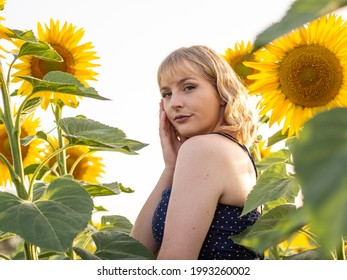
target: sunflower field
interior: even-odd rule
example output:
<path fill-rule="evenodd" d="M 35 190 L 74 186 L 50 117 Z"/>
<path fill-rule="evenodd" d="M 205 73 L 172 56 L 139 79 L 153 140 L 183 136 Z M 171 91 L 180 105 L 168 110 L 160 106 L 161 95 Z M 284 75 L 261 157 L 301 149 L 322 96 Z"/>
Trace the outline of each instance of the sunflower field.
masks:
<path fill-rule="evenodd" d="M 84 116 L 63 118 L 63 112 L 65 107 L 76 108 L 82 98 L 105 100 L 94 88 L 88 86 L 88 81 L 95 80 L 96 73 L 94 69 L 100 65 L 95 62 L 98 58 L 91 43 L 80 43 L 85 31 L 67 23 L 51 20 L 48 25 L 38 24 L 37 36 L 31 31 L 14 30 L 0 25 L 1 46 L 1 60 L 7 55 L 13 54 L 13 59 L 6 70 L 1 64 L 0 75 L 1 94 L 3 107 L 0 108 L 0 186 L 11 185 L 15 187 L 16 193 L 0 191 L 0 241 L 15 244 L 15 250 L 6 250 L 11 254 L 4 254 L 0 249 L 0 259 L 65 259 L 88 258 L 104 258 L 93 251 L 108 247 L 112 250 L 106 254 L 106 258 L 152 258 L 151 254 L 138 242 L 128 236 L 132 225 L 125 217 L 113 216 L 104 216 L 99 225 L 94 225 L 92 219 L 92 211 L 104 210 L 92 204 L 95 197 L 114 195 L 133 191 L 117 182 L 100 183 L 98 179 L 105 172 L 101 157 L 94 155 L 99 151 L 109 151 L 133 154 L 147 145 L 138 141 L 129 139 L 122 130 L 95 121 Z M 40 118 L 35 118 L 33 114 L 39 107 L 54 114 L 55 127 L 47 132 L 40 129 Z M 19 84 L 19 88 L 12 92 L 9 86 Z M 4 46 L 10 44 L 10 52 Z M 2 9 L 5 4 L 0 2 Z"/>
<path fill-rule="evenodd" d="M 259 112 L 259 132 L 274 126 L 279 130 L 271 136 L 258 135 L 258 142 L 252 148 L 260 174 L 257 184 L 247 199 L 243 214 L 247 213 L 256 207 L 262 206 L 263 214 L 257 223 L 238 236 L 231 238 L 236 242 L 265 253 L 267 259 L 346 259 L 347 209 L 347 93 L 346 89 L 347 27 L 347 21 L 340 16 L 333 14 L 334 9 L 346 5 L 347 1 L 295 1 L 281 21 L 271 26 L 257 37 L 254 44 L 241 42 L 235 44 L 233 49 L 228 48 L 223 56 L 244 81 L 251 95 L 256 99 Z"/>
<path fill-rule="evenodd" d="M 0 259 L 90 259 L 155 259 L 144 246 L 129 236 L 132 225 L 127 218 L 120 216 L 104 216 L 97 225 L 93 220 L 93 213 L 103 209 L 94 205 L 93 198 L 133 191 L 118 182 L 101 183 L 99 179 L 106 169 L 97 153 L 106 151 L 135 154 L 147 144 L 128 138 L 122 130 L 93 120 L 86 116 L 64 117 L 65 108 L 77 108 L 84 98 L 108 100 L 87 84 L 96 79 L 99 58 L 91 42 L 83 43 L 84 31 L 69 23 L 53 19 L 47 24 L 38 23 L 37 32 L 12 29 L 2 24 L 5 20 L 0 17 L 0 85 L 1 89 L 0 118 L 0 186 L 14 186 L 15 192 L 0 191 L 0 244 L 15 244 L 13 250 L 3 250 L 0 245 Z M 347 5 L 347 0 L 296 0 L 282 19 L 257 36 L 254 42 L 237 42 L 222 55 L 244 82 L 256 103 L 259 114 L 257 142 L 250 148 L 260 175 L 243 208 L 243 215 L 258 207 L 262 208 L 262 216 L 255 224 L 239 235 L 232 236 L 233 241 L 265 254 L 265 260 L 313 259 L 346 260 L 347 244 L 347 21 L 333 12 L 337 9 Z M 40 129 L 40 119 L 33 115 L 39 109 L 54 116 L 54 127 L 47 132 Z M 0 9 L 6 8 L 5 1 L 0 1 Z M 10 57 L 11 61 L 5 64 L 1 62 Z"/>

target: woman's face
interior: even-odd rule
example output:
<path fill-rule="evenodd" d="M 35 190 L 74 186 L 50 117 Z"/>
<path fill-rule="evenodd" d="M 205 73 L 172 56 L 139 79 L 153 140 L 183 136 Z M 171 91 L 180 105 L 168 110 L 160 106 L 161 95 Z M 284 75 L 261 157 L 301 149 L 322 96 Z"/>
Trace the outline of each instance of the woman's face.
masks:
<path fill-rule="evenodd" d="M 177 71 L 169 77 L 160 81 L 160 90 L 163 100 L 164 109 L 168 118 L 175 128 L 180 136 L 187 138 L 198 135 L 207 134 L 216 130 L 223 122 L 223 116 L 224 110 L 222 110 L 224 102 L 220 100 L 218 93 L 214 86 L 195 69 L 195 67 L 185 62 L 187 66 L 183 71 Z"/>

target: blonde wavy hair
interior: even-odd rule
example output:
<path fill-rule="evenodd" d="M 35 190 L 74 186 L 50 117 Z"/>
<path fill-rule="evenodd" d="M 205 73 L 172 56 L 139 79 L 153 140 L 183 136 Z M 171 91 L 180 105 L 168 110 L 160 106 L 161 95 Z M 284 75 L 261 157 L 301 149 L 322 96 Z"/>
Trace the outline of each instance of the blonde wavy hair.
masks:
<path fill-rule="evenodd" d="M 171 77 L 174 72 L 181 71 L 185 71 L 181 68 L 186 67 L 183 62 L 191 63 L 196 66 L 202 76 L 208 80 L 216 89 L 221 99 L 226 103 L 224 107 L 224 124 L 218 131 L 228 133 L 235 137 L 239 142 L 248 146 L 253 143 L 256 131 L 254 108 L 252 108 L 247 90 L 237 75 L 223 57 L 213 50 L 205 46 L 197 45 L 195 46 L 179 48 L 168 55 L 159 66 L 157 74 L 158 85 L 160 85 L 162 79 Z"/>

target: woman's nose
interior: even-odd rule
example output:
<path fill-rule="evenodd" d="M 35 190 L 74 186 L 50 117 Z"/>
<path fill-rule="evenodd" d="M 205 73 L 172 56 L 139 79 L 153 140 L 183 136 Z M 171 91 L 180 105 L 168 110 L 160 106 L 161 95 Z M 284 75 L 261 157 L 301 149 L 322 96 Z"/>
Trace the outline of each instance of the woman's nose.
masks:
<path fill-rule="evenodd" d="M 177 107 L 182 107 L 183 103 L 182 96 L 179 92 L 175 92 L 173 93 L 172 93 L 170 101 L 170 107 L 174 109 L 179 108 Z"/>

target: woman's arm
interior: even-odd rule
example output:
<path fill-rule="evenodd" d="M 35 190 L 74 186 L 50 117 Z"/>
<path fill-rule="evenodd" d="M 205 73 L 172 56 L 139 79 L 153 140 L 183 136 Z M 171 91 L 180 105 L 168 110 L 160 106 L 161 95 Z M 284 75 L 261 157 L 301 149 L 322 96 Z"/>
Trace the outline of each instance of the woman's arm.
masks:
<path fill-rule="evenodd" d="M 158 259 L 197 259 L 202 245 L 212 221 L 218 201 L 223 192 L 223 175 L 225 175 L 225 170 L 221 163 L 220 157 L 223 152 L 216 148 L 214 137 L 208 136 L 197 136 L 186 141 L 182 146 L 179 152 L 174 176 L 173 185 L 166 220 L 163 240 L 161 248 L 158 254 Z"/>

